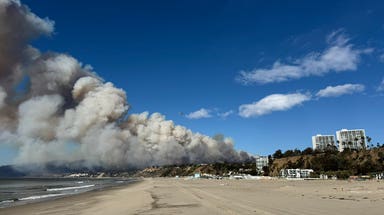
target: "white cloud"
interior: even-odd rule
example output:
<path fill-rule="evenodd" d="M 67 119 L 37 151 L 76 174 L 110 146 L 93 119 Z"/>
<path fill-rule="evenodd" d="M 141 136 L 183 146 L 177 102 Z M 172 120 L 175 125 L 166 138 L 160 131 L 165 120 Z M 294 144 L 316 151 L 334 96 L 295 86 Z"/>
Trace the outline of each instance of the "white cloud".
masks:
<path fill-rule="evenodd" d="M 347 94 L 351 94 L 360 92 L 364 91 L 365 87 L 364 85 L 358 84 L 343 84 L 345 85 L 332 86 L 328 86 L 325 88 L 320 90 L 316 95 L 318 97 L 336 97 Z"/>
<path fill-rule="evenodd" d="M 192 119 L 196 119 L 209 118 L 213 116 L 210 113 L 211 111 L 207 109 L 202 108 L 194 112 L 192 112 L 186 115 L 187 118 Z"/>
<path fill-rule="evenodd" d="M 263 84 L 288 81 L 310 76 L 321 76 L 332 71 L 336 72 L 351 71 L 356 70 L 360 59 L 361 54 L 372 52 L 372 49 L 355 49 L 352 44 L 349 43 L 349 39 L 339 30 L 328 35 L 327 40 L 329 47 L 322 52 L 313 52 L 300 59 L 294 61 L 290 64 L 281 63 L 280 61 L 276 61 L 270 68 L 257 68 L 251 71 L 241 71 L 236 80 L 243 84 L 250 84 L 254 83 Z"/>
<path fill-rule="evenodd" d="M 222 118 L 224 119 L 233 114 L 234 113 L 233 110 L 229 110 L 229 111 L 221 113 L 218 113 L 217 115 Z"/>
<path fill-rule="evenodd" d="M 290 109 L 295 106 L 302 104 L 302 103 L 311 99 L 311 95 L 307 94 L 297 93 L 292 94 L 274 94 L 267 96 L 260 100 L 251 104 L 244 104 L 239 107 L 239 115 L 245 118 L 254 117 L 263 115 L 268 114 L 275 111 L 284 111 Z"/>
<path fill-rule="evenodd" d="M 380 84 L 377 88 L 377 91 L 381 92 L 384 91 L 384 77 Z"/>
<path fill-rule="evenodd" d="M 384 54 L 381 54 L 379 57 L 380 62 L 384 62 Z"/>

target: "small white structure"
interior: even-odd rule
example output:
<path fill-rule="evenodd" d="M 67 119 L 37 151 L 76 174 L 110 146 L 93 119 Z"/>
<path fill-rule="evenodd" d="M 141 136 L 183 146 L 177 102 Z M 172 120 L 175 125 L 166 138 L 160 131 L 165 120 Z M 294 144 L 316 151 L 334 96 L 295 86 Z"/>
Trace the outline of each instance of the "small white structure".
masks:
<path fill-rule="evenodd" d="M 82 177 L 87 177 L 90 175 L 87 173 L 73 173 L 75 174 L 71 174 L 66 177 L 75 177 L 73 178 Z"/>
<path fill-rule="evenodd" d="M 312 169 L 284 169 L 280 170 L 280 176 L 286 178 L 309 178 L 311 173 L 314 172 Z"/>
<path fill-rule="evenodd" d="M 375 178 L 378 180 L 384 180 L 384 171 L 383 173 L 379 173 L 375 175 Z"/>
<path fill-rule="evenodd" d="M 328 179 L 328 175 L 324 174 L 320 174 L 319 178 L 323 180 L 327 180 Z"/>
<path fill-rule="evenodd" d="M 234 175 L 229 177 L 231 178 L 229 179 L 235 179 L 237 180 L 241 179 L 245 179 L 245 176 L 241 175 Z"/>

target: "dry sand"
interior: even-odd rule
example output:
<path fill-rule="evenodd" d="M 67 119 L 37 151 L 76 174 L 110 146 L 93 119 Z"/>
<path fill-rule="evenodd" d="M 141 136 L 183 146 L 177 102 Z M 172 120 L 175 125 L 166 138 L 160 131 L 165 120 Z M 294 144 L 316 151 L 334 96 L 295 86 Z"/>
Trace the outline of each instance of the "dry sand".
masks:
<path fill-rule="evenodd" d="M 384 214 L 384 181 L 379 182 L 375 181 L 297 181 L 275 180 L 209 180 L 157 179 L 146 179 L 142 182 L 126 187 L 97 192 L 92 192 L 56 200 L 19 206 L 11 208 L 0 209 L 0 214 L 90 214 L 105 214 L 109 215 L 118 214 L 236 214 L 342 214 Z"/>

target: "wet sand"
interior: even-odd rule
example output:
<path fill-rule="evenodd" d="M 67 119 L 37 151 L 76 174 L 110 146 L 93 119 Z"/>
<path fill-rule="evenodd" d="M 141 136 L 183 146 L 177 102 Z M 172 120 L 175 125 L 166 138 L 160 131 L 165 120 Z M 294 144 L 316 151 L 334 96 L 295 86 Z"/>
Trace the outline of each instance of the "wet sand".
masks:
<path fill-rule="evenodd" d="M 124 187 L 97 192 L 92 192 L 50 201 L 19 206 L 11 208 L 0 209 L 0 214 L 109 214 L 201 214 L 335 214 L 383 214 L 384 208 L 384 181 L 304 181 L 268 180 L 194 180 L 158 178 L 154 179 L 146 179 L 142 182 Z"/>

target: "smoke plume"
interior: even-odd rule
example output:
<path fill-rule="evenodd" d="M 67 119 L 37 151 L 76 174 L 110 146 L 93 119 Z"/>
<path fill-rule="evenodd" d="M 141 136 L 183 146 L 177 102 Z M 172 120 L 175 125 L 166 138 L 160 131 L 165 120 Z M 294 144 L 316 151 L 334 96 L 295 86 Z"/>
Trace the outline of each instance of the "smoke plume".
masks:
<path fill-rule="evenodd" d="M 84 161 L 86 165 L 119 168 L 126 168 L 131 167 L 138 168 L 153 165 L 182 164 L 191 163 L 234 162 L 243 161 L 250 158 L 247 153 L 235 151 L 232 140 L 225 138 L 213 138 L 193 132 L 186 128 L 175 124 L 158 113 L 127 114 L 129 107 L 125 92 L 97 76 L 90 66 L 84 65 L 69 55 L 57 53 L 43 53 L 28 44 L 32 40 L 40 36 L 53 34 L 54 28 L 54 22 L 46 18 L 42 19 L 31 12 L 29 8 L 16 0 L 0 0 L 0 144 L 8 144 L 18 148 L 18 154 L 14 162 L 18 164 L 34 163 L 43 165 L 52 161 L 68 162 L 77 161 Z"/>

